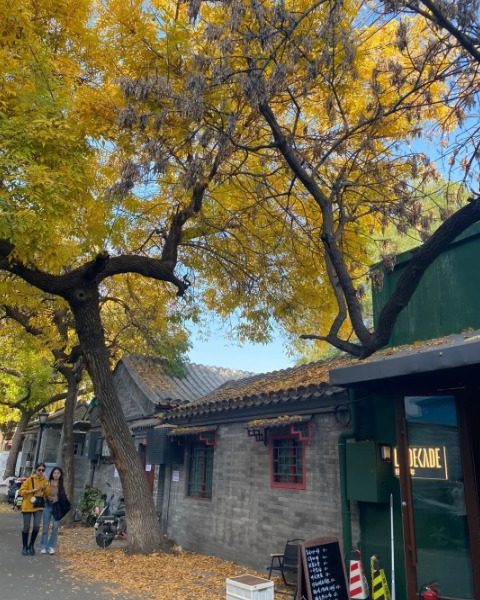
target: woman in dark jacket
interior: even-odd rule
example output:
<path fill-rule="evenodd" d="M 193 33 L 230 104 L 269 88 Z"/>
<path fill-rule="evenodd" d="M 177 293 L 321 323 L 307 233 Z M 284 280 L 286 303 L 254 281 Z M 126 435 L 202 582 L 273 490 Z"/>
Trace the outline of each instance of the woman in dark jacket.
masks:
<path fill-rule="evenodd" d="M 66 495 L 64 485 L 63 470 L 59 467 L 54 467 L 51 472 L 49 477 L 50 491 L 47 498 L 45 508 L 43 514 L 43 522 L 41 542 L 41 554 L 55 554 L 57 545 L 58 531 L 61 519 L 57 519 L 54 513 L 54 504 L 59 503 L 62 508 L 71 507 Z M 65 514 L 68 510 L 62 512 Z M 49 531 L 51 524 L 51 533 Z"/>

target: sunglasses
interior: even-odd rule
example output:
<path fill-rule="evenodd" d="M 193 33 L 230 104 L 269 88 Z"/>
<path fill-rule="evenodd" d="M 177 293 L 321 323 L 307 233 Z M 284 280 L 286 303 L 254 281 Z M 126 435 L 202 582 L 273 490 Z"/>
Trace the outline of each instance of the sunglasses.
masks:
<path fill-rule="evenodd" d="M 38 468 L 37 471 L 40 472 L 45 472 L 45 469 L 41 468 Z"/>

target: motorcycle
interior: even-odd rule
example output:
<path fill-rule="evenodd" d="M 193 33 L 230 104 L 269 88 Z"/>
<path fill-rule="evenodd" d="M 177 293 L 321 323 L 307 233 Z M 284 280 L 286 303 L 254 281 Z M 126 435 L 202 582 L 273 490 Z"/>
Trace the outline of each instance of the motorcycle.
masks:
<path fill-rule="evenodd" d="M 113 509 L 113 503 L 114 495 L 112 494 L 105 504 L 105 505 L 98 515 L 94 526 L 95 532 L 95 538 L 97 545 L 103 548 L 110 546 L 114 539 L 125 539 L 127 526 L 126 523 L 126 517 L 124 499 L 120 498 L 117 506 Z"/>

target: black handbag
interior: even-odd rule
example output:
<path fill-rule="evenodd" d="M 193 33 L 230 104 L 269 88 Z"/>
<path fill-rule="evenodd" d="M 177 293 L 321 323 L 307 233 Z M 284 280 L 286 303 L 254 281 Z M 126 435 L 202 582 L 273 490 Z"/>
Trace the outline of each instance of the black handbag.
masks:
<path fill-rule="evenodd" d="M 44 497 L 40 496 L 32 496 L 30 501 L 34 508 L 42 508 L 42 510 L 45 506 L 45 501 Z M 33 490 L 34 484 L 33 475 L 30 479 L 32 488 L 32 492 Z"/>
<path fill-rule="evenodd" d="M 34 496 L 33 496 L 31 500 L 32 503 L 35 508 L 44 508 L 45 506 L 45 501 L 44 497 Z"/>

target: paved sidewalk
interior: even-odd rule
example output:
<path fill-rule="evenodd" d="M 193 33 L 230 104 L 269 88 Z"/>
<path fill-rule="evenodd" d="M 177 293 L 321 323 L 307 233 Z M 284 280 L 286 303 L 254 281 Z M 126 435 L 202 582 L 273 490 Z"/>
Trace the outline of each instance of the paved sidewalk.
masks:
<path fill-rule="evenodd" d="M 60 555 L 41 555 L 38 548 L 36 556 L 21 556 L 21 536 L 22 520 L 21 513 L 13 510 L 9 512 L 0 512 L 0 600 L 141 600 L 133 596 L 120 593 L 109 585 L 104 587 L 98 584 L 80 583 L 78 579 L 73 580 L 68 576 L 71 569 L 62 560 Z"/>

